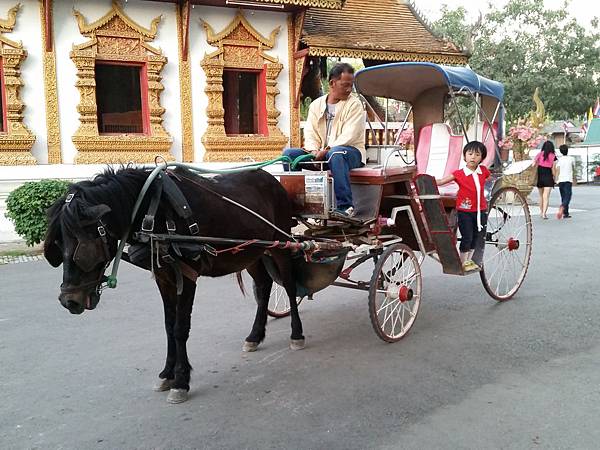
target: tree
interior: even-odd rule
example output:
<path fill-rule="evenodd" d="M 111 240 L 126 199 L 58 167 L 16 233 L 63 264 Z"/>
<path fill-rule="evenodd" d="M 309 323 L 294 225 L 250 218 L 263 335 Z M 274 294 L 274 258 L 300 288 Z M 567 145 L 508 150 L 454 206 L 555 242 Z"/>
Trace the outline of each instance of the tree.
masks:
<path fill-rule="evenodd" d="M 569 0 L 565 0 L 563 8 L 559 10 L 545 9 L 543 0 L 510 0 L 505 6 L 500 8 L 491 5 L 475 35 L 474 49 L 469 64 L 478 73 L 504 83 L 507 117 L 511 121 L 524 116 L 533 109 L 532 97 L 536 87 L 540 87 L 540 94 L 550 118 L 557 119 L 573 118 L 584 113 L 600 93 L 600 35 L 597 17 L 592 22 L 593 31 L 587 30 L 568 14 Z M 472 27 L 466 18 L 466 11 L 462 7 L 452 10 L 444 5 L 442 18 L 433 24 L 434 30 L 457 43 L 466 43 Z"/>

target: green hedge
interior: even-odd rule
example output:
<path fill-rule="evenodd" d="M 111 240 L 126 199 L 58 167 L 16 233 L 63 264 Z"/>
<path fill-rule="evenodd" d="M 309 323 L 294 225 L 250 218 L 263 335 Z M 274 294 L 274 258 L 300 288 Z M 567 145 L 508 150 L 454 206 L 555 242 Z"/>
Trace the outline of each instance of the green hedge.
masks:
<path fill-rule="evenodd" d="M 6 203 L 8 212 L 4 215 L 14 223 L 15 231 L 26 240 L 27 245 L 32 246 L 41 242 L 44 238 L 48 225 L 46 213 L 47 209 L 59 198 L 67 192 L 70 183 L 62 180 L 43 180 L 36 182 L 28 182 L 11 192 L 9 195 Z"/>

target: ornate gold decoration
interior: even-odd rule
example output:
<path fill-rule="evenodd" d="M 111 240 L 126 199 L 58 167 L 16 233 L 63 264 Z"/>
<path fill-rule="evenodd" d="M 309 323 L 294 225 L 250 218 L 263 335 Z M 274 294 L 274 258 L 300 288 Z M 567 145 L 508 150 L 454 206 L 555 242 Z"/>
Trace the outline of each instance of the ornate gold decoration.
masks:
<path fill-rule="evenodd" d="M 309 54 L 311 56 L 351 58 L 361 58 L 385 61 L 425 62 L 431 62 L 441 64 L 466 65 L 469 59 L 463 55 L 446 55 L 430 53 L 417 53 L 389 51 L 381 51 L 361 49 L 350 49 L 327 47 L 310 47 Z"/>
<path fill-rule="evenodd" d="M 335 9 L 342 9 L 343 4 L 345 0 L 258 0 L 259 2 L 268 3 L 280 4 L 287 5 L 300 6 L 320 8 Z"/>
<path fill-rule="evenodd" d="M 29 165 L 38 163 L 30 152 L 36 138 L 23 123 L 23 111 L 25 106 L 20 99 L 19 92 L 23 83 L 20 77 L 20 65 L 27 56 L 27 52 L 23 47 L 22 42 L 14 42 L 2 34 L 12 32 L 16 23 L 17 14 L 20 8 L 20 3 L 9 10 L 7 19 L 0 19 L 0 58 L 4 80 L 5 98 L 6 128 L 4 132 L 0 134 L 0 165 Z M 0 121 L 2 114 L 0 110 Z"/>
<path fill-rule="evenodd" d="M 535 111 L 531 111 L 529 115 L 530 123 L 536 128 L 540 128 L 544 124 L 546 119 L 545 108 L 543 103 L 539 95 L 539 89 L 537 86 L 533 95 L 533 100 L 536 106 Z"/>
<path fill-rule="evenodd" d="M 139 162 L 152 162 L 158 153 L 168 160 L 174 159 L 169 150 L 172 145 L 172 139 L 163 126 L 162 119 L 165 110 L 160 104 L 160 95 L 164 87 L 161 82 L 161 72 L 167 61 L 160 50 L 147 43 L 155 38 L 161 18 L 160 16 L 152 20 L 150 28 L 145 28 L 137 24 L 125 14 L 117 2 L 113 0 L 112 9 L 100 19 L 89 24 L 79 11 L 73 10 L 81 34 L 91 39 L 81 45 L 74 45 L 70 55 L 78 70 L 78 80 L 76 84 L 80 94 L 80 102 L 77 108 L 80 115 L 80 127 L 71 139 L 79 151 L 75 159 L 76 163 L 116 163 L 132 161 Z M 148 112 L 150 116 L 150 127 L 148 135 L 100 135 L 98 130 L 95 73 L 95 60 L 138 63 L 145 65 L 148 82 Z"/>
<path fill-rule="evenodd" d="M 192 104 L 191 81 L 191 68 L 189 58 L 183 58 L 183 42 L 184 38 L 182 31 L 186 25 L 187 19 L 184 15 L 190 10 L 186 5 L 181 8 L 177 8 L 177 18 L 178 40 L 180 56 L 179 61 L 180 91 L 181 114 L 182 134 L 182 158 L 183 162 L 193 162 L 194 158 L 194 145 Z"/>
<path fill-rule="evenodd" d="M 266 160 L 280 155 L 283 148 L 289 140 L 277 126 L 280 113 L 275 106 L 275 98 L 280 91 L 277 87 L 277 78 L 283 67 L 276 59 L 263 51 L 273 48 L 280 27 L 272 31 L 269 39 L 263 36 L 249 24 L 240 10 L 234 19 L 222 32 L 215 34 L 211 26 L 203 21 L 203 25 L 206 30 L 208 43 L 218 48 L 214 53 L 206 54 L 201 63 L 207 77 L 205 91 L 209 100 L 207 109 L 208 127 L 202 138 L 202 142 L 206 150 L 205 161 L 238 161 L 246 157 L 250 157 L 256 160 Z M 265 70 L 266 80 L 267 135 L 241 135 L 229 136 L 225 134 L 223 99 L 223 72 L 225 68 Z"/>
<path fill-rule="evenodd" d="M 289 83 L 290 89 L 289 93 L 290 103 L 290 147 L 301 147 L 300 122 L 300 114 L 299 105 L 297 105 L 295 99 L 297 91 L 298 75 L 296 68 L 296 60 L 294 56 L 296 48 L 296 35 L 299 38 L 297 27 L 296 15 L 289 15 L 287 20 L 288 32 L 288 58 L 290 70 L 289 71 Z"/>
<path fill-rule="evenodd" d="M 40 19 L 43 49 L 43 68 L 45 92 L 46 116 L 48 159 L 48 163 L 53 164 L 59 164 L 62 162 L 61 147 L 61 138 L 59 112 L 57 87 L 56 66 L 54 47 L 51 45 L 51 51 L 45 51 L 47 40 L 51 38 L 46 35 L 46 20 L 45 1 L 40 1 Z M 52 8 L 52 4 L 50 0 L 47 7 Z"/>

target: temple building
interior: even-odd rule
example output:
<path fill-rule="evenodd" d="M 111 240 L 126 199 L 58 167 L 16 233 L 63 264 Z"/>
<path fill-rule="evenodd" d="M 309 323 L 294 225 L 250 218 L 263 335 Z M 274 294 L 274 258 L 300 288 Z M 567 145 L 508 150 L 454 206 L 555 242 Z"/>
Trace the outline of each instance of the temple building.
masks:
<path fill-rule="evenodd" d="M 280 153 L 285 146 L 299 144 L 299 95 L 308 60 L 315 57 L 345 57 L 376 61 L 427 61 L 464 65 L 468 56 L 454 45 L 435 36 L 411 4 L 400 0 L 369 1 L 365 0 L 81 0 L 67 1 L 45 0 L 0 0 L 0 111 L 0 166 L 79 165 L 154 161 L 156 154 L 172 160 L 191 162 L 236 162 L 247 157 L 262 161 Z"/>

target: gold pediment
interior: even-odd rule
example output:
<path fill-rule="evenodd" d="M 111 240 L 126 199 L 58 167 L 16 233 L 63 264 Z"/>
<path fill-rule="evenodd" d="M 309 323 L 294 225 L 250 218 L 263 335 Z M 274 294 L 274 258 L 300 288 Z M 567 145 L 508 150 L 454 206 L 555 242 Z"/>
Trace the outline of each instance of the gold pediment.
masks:
<path fill-rule="evenodd" d="M 240 10 L 234 19 L 224 30 L 219 33 L 215 33 L 213 29 L 208 22 L 201 20 L 207 34 L 207 42 L 212 45 L 217 44 L 224 44 L 250 46 L 256 46 L 258 42 L 268 49 L 272 49 L 275 44 L 275 40 L 280 31 L 280 26 L 273 30 L 268 38 L 259 33 L 247 20 Z"/>
<path fill-rule="evenodd" d="M 154 18 L 149 29 L 138 24 L 125 14 L 118 2 L 113 1 L 111 10 L 99 19 L 89 24 L 84 16 L 78 11 L 73 8 L 73 14 L 77 20 L 80 32 L 84 36 L 92 37 L 96 35 L 102 34 L 114 36 L 129 37 L 133 36 L 137 37 L 141 35 L 145 41 L 150 41 L 155 39 L 162 16 Z"/>

